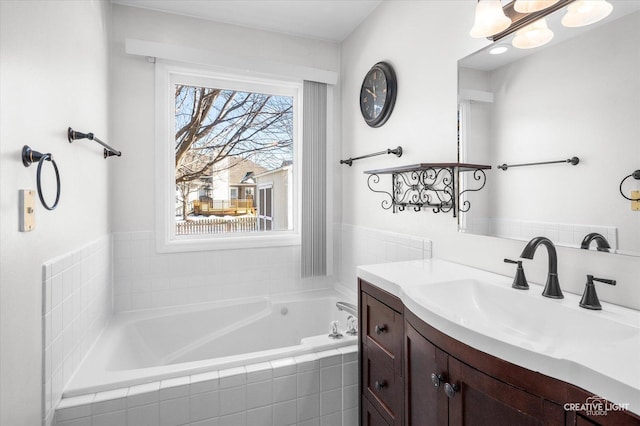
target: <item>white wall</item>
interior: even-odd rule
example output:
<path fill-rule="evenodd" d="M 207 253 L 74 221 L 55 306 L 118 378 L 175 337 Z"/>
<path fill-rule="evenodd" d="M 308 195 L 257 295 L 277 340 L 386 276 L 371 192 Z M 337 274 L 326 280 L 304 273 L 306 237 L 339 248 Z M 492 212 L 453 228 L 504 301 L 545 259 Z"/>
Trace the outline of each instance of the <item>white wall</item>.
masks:
<path fill-rule="evenodd" d="M 124 155 L 114 168 L 111 214 L 115 237 L 114 243 L 116 308 L 120 310 L 209 300 L 213 298 L 240 297 L 249 293 L 255 295 L 310 288 L 327 285 L 323 280 L 300 281 L 300 247 L 202 252 L 187 254 L 157 254 L 154 247 L 149 247 L 159 236 L 155 236 L 155 145 L 163 142 L 154 140 L 155 76 L 154 65 L 144 57 L 125 54 L 125 40 L 129 38 L 180 46 L 204 52 L 215 52 L 222 57 L 247 58 L 256 64 L 262 59 L 271 63 L 290 64 L 294 67 L 308 67 L 339 72 L 339 46 L 333 43 L 277 34 L 192 18 L 118 5 L 113 5 L 112 68 L 112 138 L 119 141 Z M 128 253 L 132 253 L 144 262 L 133 264 Z"/>
<path fill-rule="evenodd" d="M 4 426 L 38 425 L 41 421 L 42 401 L 42 359 L 43 265 L 47 260 L 73 251 L 89 242 L 105 237 L 109 233 L 108 220 L 109 165 L 118 159 L 103 160 L 101 148 L 93 142 L 79 141 L 69 144 L 66 138 L 66 130 L 69 125 L 80 131 L 91 132 L 118 147 L 118 143 L 110 139 L 108 129 L 108 65 L 109 3 L 100 1 L 0 1 L 0 218 L 0 424 Z M 59 205 L 55 211 L 45 211 L 38 201 L 36 207 L 36 229 L 29 233 L 18 232 L 18 189 L 35 188 L 36 166 L 24 168 L 20 155 L 24 143 L 39 151 L 52 153 L 60 170 L 62 187 Z M 47 176 L 47 199 L 52 201 L 51 176 Z"/>
<path fill-rule="evenodd" d="M 449 214 L 434 214 L 430 212 L 406 212 L 394 214 L 379 207 L 383 197 L 368 190 L 364 170 L 426 162 L 455 161 L 457 157 L 456 134 L 457 60 L 486 45 L 487 40 L 474 40 L 467 34 L 473 22 L 473 1 L 403 1 L 399 2 L 384 2 L 342 45 L 341 65 L 342 97 L 342 154 L 344 158 L 402 145 L 405 154 L 400 158 L 388 156 L 355 162 L 352 168 L 343 167 L 343 221 L 348 224 L 424 237 L 433 241 L 433 256 L 451 260 L 508 275 L 513 275 L 513 268 L 503 263 L 503 257 L 518 257 L 524 244 L 520 242 L 458 233 L 456 220 Z M 565 291 L 582 293 L 586 274 L 617 278 L 617 287 L 603 286 L 597 290 L 601 299 L 627 306 L 640 308 L 640 284 L 636 269 L 640 262 L 638 258 L 558 248 L 560 284 Z M 358 96 L 362 79 L 369 68 L 379 60 L 387 60 L 394 66 L 398 77 L 398 96 L 395 109 L 388 122 L 381 128 L 371 129 L 364 122 L 358 109 Z M 534 282 L 545 283 L 547 263 L 547 255 L 542 248 L 534 260 L 526 262 L 527 277 Z M 343 283 L 355 287 L 355 283 Z"/>

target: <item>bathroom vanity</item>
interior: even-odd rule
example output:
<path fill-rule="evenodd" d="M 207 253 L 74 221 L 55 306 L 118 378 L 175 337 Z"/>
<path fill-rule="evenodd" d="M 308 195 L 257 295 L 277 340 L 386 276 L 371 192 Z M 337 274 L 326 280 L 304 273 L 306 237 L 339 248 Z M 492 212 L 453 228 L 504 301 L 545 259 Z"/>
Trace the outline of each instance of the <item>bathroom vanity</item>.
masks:
<path fill-rule="evenodd" d="M 577 307 L 578 295 L 567 295 L 567 300 L 549 300 L 540 296 L 541 286 L 534 285 L 527 291 L 512 289 L 510 278 L 439 260 L 426 260 L 359 267 L 361 425 L 444 425 L 448 424 L 515 425 L 639 425 L 640 391 L 640 368 L 636 359 L 640 343 L 640 317 L 637 311 L 606 304 L 603 315 Z M 574 321 L 584 322 L 595 334 L 590 341 L 581 342 L 581 331 L 572 326 Z M 557 329 L 549 328 L 549 321 L 558 321 Z M 612 327 L 605 331 L 596 327 Z"/>

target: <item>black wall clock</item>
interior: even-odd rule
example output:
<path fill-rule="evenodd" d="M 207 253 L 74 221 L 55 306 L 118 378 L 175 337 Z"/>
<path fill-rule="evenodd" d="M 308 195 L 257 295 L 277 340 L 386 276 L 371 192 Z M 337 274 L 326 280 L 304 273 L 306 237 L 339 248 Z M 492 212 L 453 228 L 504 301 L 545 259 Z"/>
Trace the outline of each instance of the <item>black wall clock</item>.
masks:
<path fill-rule="evenodd" d="M 395 73 L 391 65 L 385 62 L 379 62 L 372 67 L 367 73 L 362 84 L 360 94 L 360 109 L 366 123 L 372 127 L 380 127 L 387 121 L 394 107 L 397 91 L 397 82 Z"/>

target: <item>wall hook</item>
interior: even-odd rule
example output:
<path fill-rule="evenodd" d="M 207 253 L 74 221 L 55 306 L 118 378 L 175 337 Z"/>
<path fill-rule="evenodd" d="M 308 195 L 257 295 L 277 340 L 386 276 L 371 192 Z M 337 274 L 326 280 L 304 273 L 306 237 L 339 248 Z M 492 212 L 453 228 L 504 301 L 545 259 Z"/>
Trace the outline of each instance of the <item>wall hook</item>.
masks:
<path fill-rule="evenodd" d="M 33 163 L 38 162 L 36 178 L 38 195 L 43 206 L 48 210 L 54 210 L 57 206 L 60 198 L 61 188 L 61 182 L 58 168 L 50 152 L 45 154 L 33 150 L 28 146 L 24 144 L 22 151 L 22 162 L 25 167 L 29 167 Z M 56 177 L 56 195 L 55 202 L 51 206 L 47 204 L 42 193 L 41 182 L 41 169 L 45 161 L 49 161 L 53 166 Z"/>
<path fill-rule="evenodd" d="M 622 196 L 626 199 L 630 201 L 640 201 L 640 198 L 631 198 L 626 196 L 623 192 L 622 187 L 624 183 L 628 178 L 632 177 L 636 180 L 640 180 L 640 169 L 635 171 L 621 180 L 619 189 Z"/>

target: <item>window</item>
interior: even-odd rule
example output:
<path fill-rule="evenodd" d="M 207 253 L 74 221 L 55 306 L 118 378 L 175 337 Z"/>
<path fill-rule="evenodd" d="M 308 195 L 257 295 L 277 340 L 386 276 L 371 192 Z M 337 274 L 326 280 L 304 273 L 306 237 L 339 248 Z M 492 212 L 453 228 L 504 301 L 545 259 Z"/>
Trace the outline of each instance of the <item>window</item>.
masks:
<path fill-rule="evenodd" d="M 300 84 L 253 79 L 184 70 L 161 64 L 157 70 L 158 111 L 159 177 L 163 184 L 160 188 L 158 229 L 164 236 L 158 247 L 161 251 L 173 251 L 299 244 L 299 207 L 298 184 L 300 164 L 298 160 L 298 111 Z"/>

